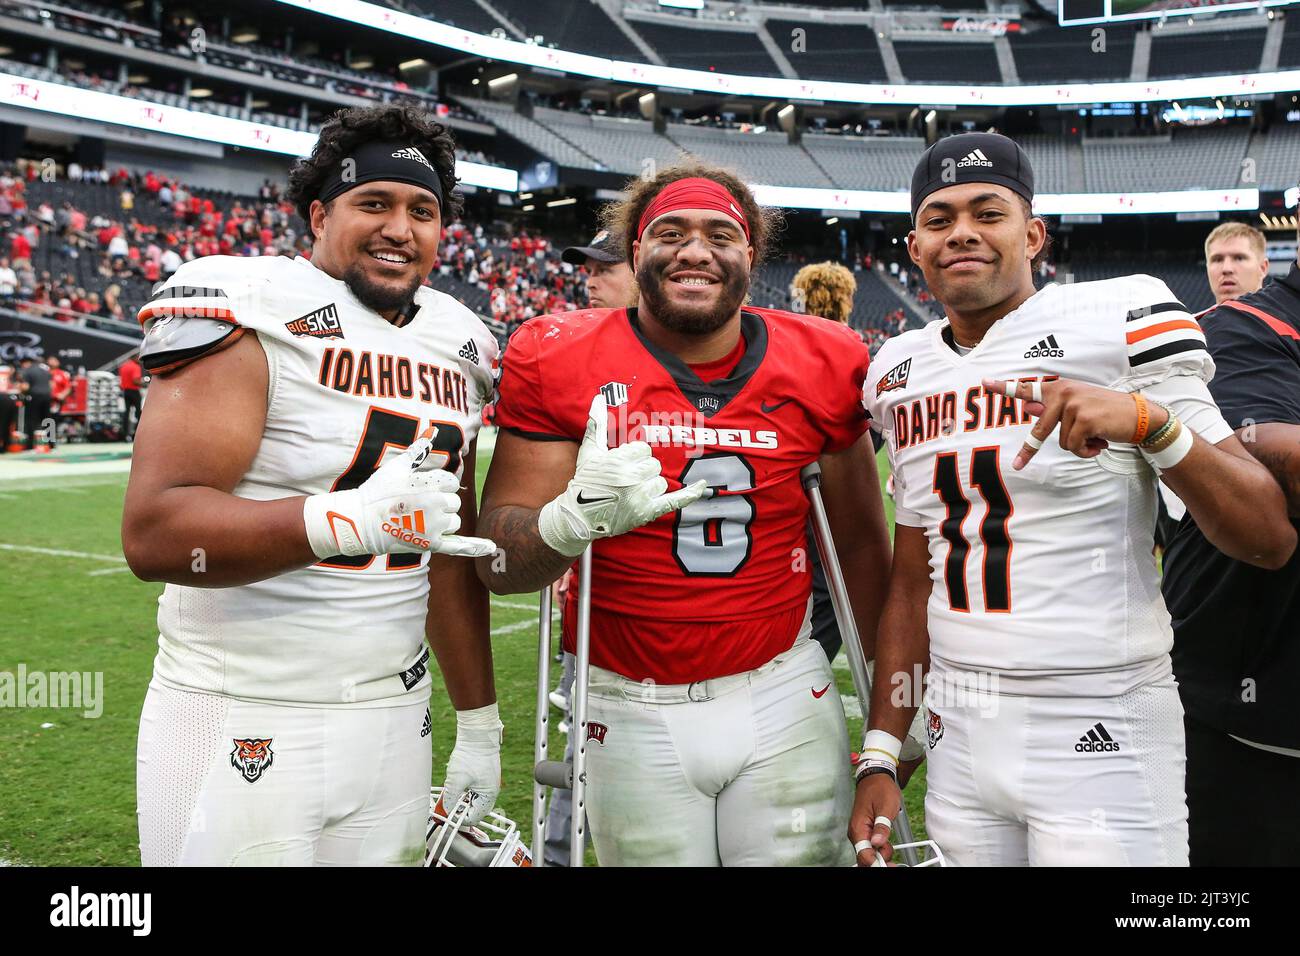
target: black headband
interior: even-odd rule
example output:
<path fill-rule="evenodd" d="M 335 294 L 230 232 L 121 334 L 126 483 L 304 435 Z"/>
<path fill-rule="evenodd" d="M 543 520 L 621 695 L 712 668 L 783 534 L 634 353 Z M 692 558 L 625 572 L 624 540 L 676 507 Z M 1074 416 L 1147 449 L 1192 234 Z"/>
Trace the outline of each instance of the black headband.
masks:
<path fill-rule="evenodd" d="M 395 141 L 368 143 L 358 147 L 342 159 L 322 188 L 318 198 L 325 203 L 362 184 L 378 181 L 401 182 L 425 188 L 434 194 L 441 209 L 443 202 L 441 179 L 431 163 L 418 148 Z"/>
<path fill-rule="evenodd" d="M 975 182 L 996 184 L 1008 188 L 1032 205 L 1034 194 L 1034 180 L 1033 171 L 1025 151 L 1013 140 L 996 133 L 973 132 L 949 136 L 939 140 L 925 151 L 914 169 L 911 187 L 911 209 L 914 224 L 919 209 L 929 195 L 948 186 Z"/>

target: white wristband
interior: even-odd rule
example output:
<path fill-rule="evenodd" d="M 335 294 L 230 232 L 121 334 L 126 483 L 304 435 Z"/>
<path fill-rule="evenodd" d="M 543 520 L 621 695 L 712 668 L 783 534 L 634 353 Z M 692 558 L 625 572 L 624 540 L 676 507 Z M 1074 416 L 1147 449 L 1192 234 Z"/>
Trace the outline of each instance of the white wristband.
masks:
<path fill-rule="evenodd" d="M 356 507 L 352 500 L 360 496 L 356 489 L 347 491 L 309 495 L 304 502 L 303 516 L 306 534 L 310 546 L 317 557 L 323 559 L 337 555 L 351 555 L 363 553 L 360 537 L 354 524 L 341 513 L 345 505 L 351 510 Z"/>
<path fill-rule="evenodd" d="M 1177 466 L 1190 451 L 1194 443 L 1193 430 L 1184 424 L 1180 423 L 1180 432 L 1176 439 L 1168 447 L 1157 453 L 1142 452 L 1143 456 L 1161 473 Z"/>
<path fill-rule="evenodd" d="M 861 760 L 887 760 L 896 768 L 899 762 L 902 743 L 899 739 L 885 731 L 871 728 L 866 734 L 862 745 Z"/>
<path fill-rule="evenodd" d="M 458 739 L 463 733 L 468 737 L 486 737 L 485 731 L 495 735 L 499 744 L 503 725 L 499 717 L 498 704 L 494 702 L 488 705 L 473 710 L 456 711 Z"/>

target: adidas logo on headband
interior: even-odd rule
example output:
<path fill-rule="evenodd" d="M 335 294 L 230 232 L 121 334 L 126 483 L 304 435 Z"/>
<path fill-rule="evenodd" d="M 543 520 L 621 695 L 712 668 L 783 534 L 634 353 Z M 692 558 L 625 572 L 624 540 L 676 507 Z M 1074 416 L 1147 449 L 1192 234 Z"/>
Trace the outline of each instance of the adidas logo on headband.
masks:
<path fill-rule="evenodd" d="M 435 171 L 431 164 L 421 152 L 416 147 L 407 147 L 391 153 L 392 158 L 406 159 L 421 163 L 432 171 Z"/>
<path fill-rule="evenodd" d="M 995 164 L 985 155 L 981 149 L 977 148 L 969 153 L 962 160 L 957 163 L 958 167 L 975 166 L 991 167 Z"/>

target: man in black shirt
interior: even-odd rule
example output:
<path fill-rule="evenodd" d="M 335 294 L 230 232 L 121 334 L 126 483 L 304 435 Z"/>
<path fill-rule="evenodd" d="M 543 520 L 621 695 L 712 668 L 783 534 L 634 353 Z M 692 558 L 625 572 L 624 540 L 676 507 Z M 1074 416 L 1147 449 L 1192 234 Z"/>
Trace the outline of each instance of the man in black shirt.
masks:
<path fill-rule="evenodd" d="M 42 363 L 23 358 L 18 376 L 20 387 L 25 396 L 25 404 L 23 426 L 27 436 L 27 449 L 34 447 L 36 433 L 46 427 L 46 422 L 51 420 L 51 382 L 48 368 Z"/>
<path fill-rule="evenodd" d="M 1281 569 L 1269 571 L 1230 559 L 1212 546 L 1189 515 L 1183 521 L 1164 559 L 1163 591 L 1176 634 L 1172 658 L 1185 713 L 1191 865 L 1297 865 L 1300 861 L 1300 710 L 1300 550 Z M 1209 388 L 1222 413 L 1252 455 L 1269 469 L 1284 490 L 1292 523 L 1300 528 L 1300 291 L 1300 264 L 1292 264 L 1289 274 L 1254 293 L 1222 303 L 1200 321 L 1217 370 Z"/>

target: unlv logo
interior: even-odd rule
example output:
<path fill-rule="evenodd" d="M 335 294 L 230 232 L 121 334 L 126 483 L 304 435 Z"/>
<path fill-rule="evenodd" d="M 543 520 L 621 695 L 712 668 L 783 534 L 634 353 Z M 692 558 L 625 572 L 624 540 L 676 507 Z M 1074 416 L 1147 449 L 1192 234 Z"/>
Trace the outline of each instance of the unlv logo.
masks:
<path fill-rule="evenodd" d="M 231 763 L 249 784 L 257 782 L 265 771 L 270 768 L 273 762 L 273 753 L 271 749 L 272 738 L 247 738 L 245 739 L 233 739 L 235 748 L 231 753 Z"/>
<path fill-rule="evenodd" d="M 11 83 L 11 92 L 13 96 L 28 98 L 35 102 L 39 100 L 40 89 L 33 84 L 22 82 Z"/>
<path fill-rule="evenodd" d="M 164 111 L 152 106 L 146 106 L 141 108 L 140 112 L 141 118 L 159 125 L 162 125 L 164 121 Z"/>
<path fill-rule="evenodd" d="M 593 740 L 604 746 L 605 737 L 608 731 L 608 727 L 602 723 L 589 721 L 587 725 L 587 741 Z"/>

